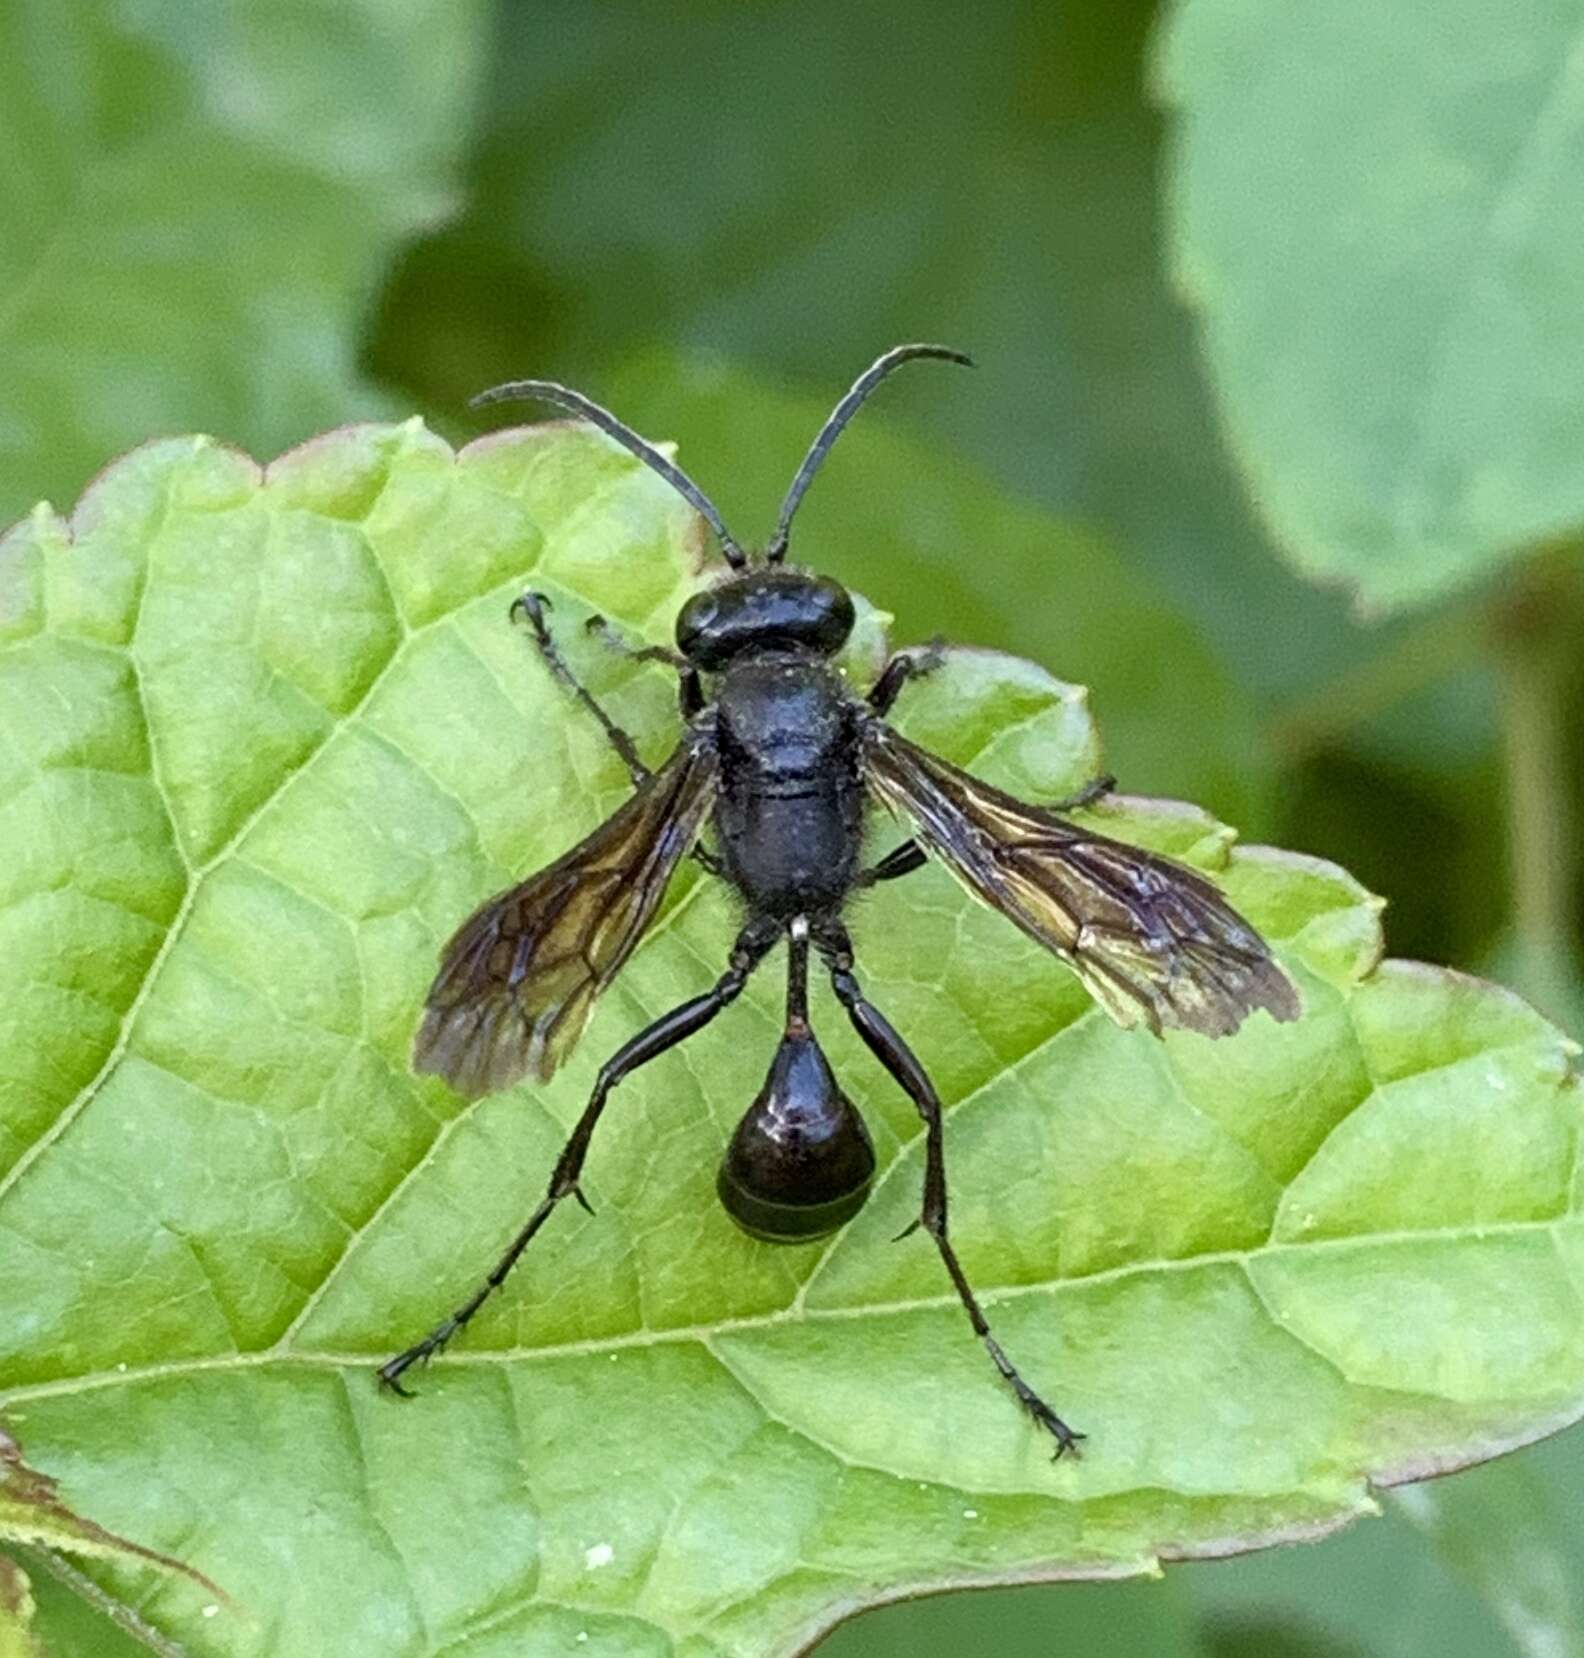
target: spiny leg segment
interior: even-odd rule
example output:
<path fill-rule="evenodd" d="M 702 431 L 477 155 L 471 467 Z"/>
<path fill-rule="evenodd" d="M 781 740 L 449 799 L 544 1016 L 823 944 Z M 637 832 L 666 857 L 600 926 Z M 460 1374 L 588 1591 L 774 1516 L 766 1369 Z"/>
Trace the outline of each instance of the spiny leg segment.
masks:
<path fill-rule="evenodd" d="M 738 997 L 750 975 L 780 935 L 779 923 L 760 917 L 749 922 L 738 935 L 727 969 L 711 990 L 684 1003 L 658 1019 L 626 1042 L 600 1069 L 591 1097 L 559 1156 L 543 1199 L 475 1293 L 422 1340 L 379 1367 L 379 1381 L 404 1397 L 411 1396 L 400 1380 L 407 1370 L 442 1350 L 504 1281 L 515 1263 L 557 1206 L 570 1195 L 592 1213 L 578 1185 L 588 1146 L 610 1093 L 627 1075 L 703 1028 Z"/>
<path fill-rule="evenodd" d="M 553 676 L 592 714 L 628 770 L 635 789 L 641 787 L 652 774 L 639 755 L 633 737 L 609 715 L 573 672 L 552 633 L 545 614 L 553 608 L 548 595 L 528 590 L 512 603 L 509 614 L 514 620 L 520 613 L 529 624 L 534 642 Z M 680 697 L 684 718 L 690 718 L 704 707 L 697 673 L 687 667 L 681 674 Z M 662 660 L 675 667 L 678 658 L 658 647 L 639 649 L 622 646 L 625 653 L 642 660 Z M 694 845 L 691 855 L 710 873 L 719 876 L 722 872 L 719 860 L 703 846 Z M 589 625 L 609 630 L 603 618 L 592 617 Z"/>
<path fill-rule="evenodd" d="M 1077 1443 L 1086 1436 L 1075 1431 L 1028 1385 L 994 1337 L 948 1237 L 942 1106 L 931 1080 L 907 1044 L 878 1010 L 864 997 L 854 973 L 850 939 L 839 923 L 826 923 L 816 941 L 829 968 L 832 987 L 862 1039 L 915 1104 L 927 1130 L 922 1212 L 907 1232 L 921 1225 L 934 1241 L 971 1324 L 1000 1373 L 1030 1416 L 1056 1439 L 1055 1459 L 1069 1451 L 1077 1455 Z"/>
<path fill-rule="evenodd" d="M 545 615 L 553 607 L 547 595 L 528 590 L 512 603 L 509 614 L 513 620 L 520 614 L 529 622 L 534 640 L 552 675 L 564 685 L 596 720 L 628 770 L 635 788 L 647 781 L 651 773 L 640 757 L 630 734 L 615 721 L 575 675 L 554 639 Z"/>

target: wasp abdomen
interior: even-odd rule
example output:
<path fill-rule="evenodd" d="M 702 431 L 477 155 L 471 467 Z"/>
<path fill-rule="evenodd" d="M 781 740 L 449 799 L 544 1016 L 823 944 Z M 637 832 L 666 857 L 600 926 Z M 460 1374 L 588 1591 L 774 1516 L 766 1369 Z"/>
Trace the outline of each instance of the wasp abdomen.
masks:
<path fill-rule="evenodd" d="M 815 1037 L 805 1028 L 789 1031 L 780 1044 L 761 1091 L 736 1128 L 719 1172 L 718 1191 L 726 1210 L 745 1231 L 766 1241 L 804 1242 L 833 1231 L 859 1211 L 868 1195 L 875 1167 L 873 1147 L 860 1114 L 841 1091 Z"/>

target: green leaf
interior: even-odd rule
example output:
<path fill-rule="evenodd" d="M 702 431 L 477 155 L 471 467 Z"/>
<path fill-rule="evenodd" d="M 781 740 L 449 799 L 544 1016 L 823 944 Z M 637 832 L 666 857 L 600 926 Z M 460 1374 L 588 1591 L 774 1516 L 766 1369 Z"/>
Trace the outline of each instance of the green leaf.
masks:
<path fill-rule="evenodd" d="M 954 1235 L 1008 1351 L 1090 1437 L 1083 1460 L 1055 1465 L 971 1338 L 927 1238 L 889 1242 L 918 1211 L 919 1123 L 823 995 L 814 1018 L 874 1133 L 883 1172 L 867 1211 L 828 1244 L 781 1250 L 738 1235 L 713 1199 L 715 1164 L 768 1063 L 781 997 L 767 972 L 729 1017 L 621 1088 L 584 1181 L 598 1216 L 562 1213 L 409 1405 L 377 1394 L 370 1367 L 457 1302 L 534 1199 L 604 1054 L 719 970 L 737 920 L 721 888 L 690 869 L 557 1081 L 464 1105 L 406 1061 L 437 946 L 477 900 L 561 850 L 625 795 L 624 770 L 505 619 L 527 578 L 553 595 L 568 651 L 654 759 L 677 735 L 670 678 L 603 652 L 578 624 L 592 608 L 658 642 L 704 564 L 699 526 L 655 478 L 583 428 L 532 427 L 454 453 L 415 424 L 334 432 L 267 469 L 200 439 L 154 443 L 109 470 L 66 522 L 42 509 L 0 543 L 0 880 L 3 1167 L 0 1183 L 0 1398 L 78 1511 L 193 1561 L 250 1609 L 206 1618 L 195 1586 L 94 1566 L 151 1623 L 205 1654 L 393 1651 L 758 1654 L 790 1651 L 851 1609 L 916 1587 L 1153 1572 L 1161 1561 L 1316 1533 L 1372 1508 L 1368 1487 L 1457 1466 L 1553 1429 L 1584 1410 L 1577 1090 L 1563 1038 L 1495 986 L 1381 956 L 1376 902 L 1333 865 L 1232 840 L 1195 807 L 1129 798 L 1095 808 L 1095 822 L 1211 870 L 1281 951 L 1307 1002 L 1295 1026 L 1256 1018 L 1231 1042 L 1117 1031 L 1066 972 L 933 869 L 868 896 L 853 918 L 871 996 L 916 1042 L 948 1101 Z M 964 649 L 902 705 L 912 735 L 1026 796 L 1065 794 L 1100 763 L 1082 692 L 1017 659 Z M 851 666 L 861 681 L 878 660 L 873 628 Z"/>
<path fill-rule="evenodd" d="M 170 0 L 118 7 L 19 0 L 0 9 L 0 147 L 9 160 L 0 205 L 0 350 L 7 367 L 0 428 L 0 522 L 43 493 L 70 500 L 102 460 L 154 431 L 206 427 L 270 453 L 356 411 L 389 412 L 355 367 L 356 339 L 371 288 L 397 245 L 443 215 L 483 49 L 483 0 L 428 0 L 394 9 L 380 0 L 305 0 L 287 9 L 266 0 L 197 7 Z"/>
<path fill-rule="evenodd" d="M 1273 534 L 1305 573 L 1350 588 L 1363 606 L 1379 611 L 1429 599 L 1584 523 L 1584 471 L 1576 438 L 1584 415 L 1584 344 L 1575 322 L 1584 304 L 1584 98 L 1579 94 L 1580 12 L 1572 0 L 1524 0 L 1515 7 L 1419 0 L 1386 7 L 1350 0 L 1315 9 L 1265 0 L 1179 0 L 1164 37 L 1159 79 L 1177 115 L 1168 188 L 1178 282 L 1199 310 L 1210 369 L 1228 433 Z"/>
<path fill-rule="evenodd" d="M 17 1442 L 0 1429 L 0 1543 L 39 1551 L 48 1569 L 78 1582 L 92 1599 L 104 1601 L 96 1586 L 59 1558 L 58 1550 L 84 1558 L 155 1567 L 185 1576 L 207 1593 L 209 1615 L 217 1614 L 227 1597 L 214 1583 L 179 1560 L 119 1536 L 70 1509 L 60 1497 L 56 1481 L 27 1465 Z M 46 1650 L 33 1624 L 37 1606 L 29 1575 L 15 1559 L 0 1554 L 0 1658 L 42 1658 Z M 111 1604 L 122 1623 L 139 1624 L 129 1609 Z"/>
<path fill-rule="evenodd" d="M 0 1429 L 0 1543 L 47 1548 L 90 1558 L 147 1562 L 186 1574 L 214 1594 L 215 1586 L 179 1562 L 112 1533 L 70 1509 L 59 1496 L 56 1482 L 27 1464 L 16 1441 Z M 4 1589 L 0 1584 L 0 1604 L 4 1603 Z"/>
<path fill-rule="evenodd" d="M 28 1576 L 18 1564 L 4 1556 L 0 1556 L 0 1658 L 44 1658 L 44 1650 L 33 1631 L 33 1625 L 36 1606 Z"/>

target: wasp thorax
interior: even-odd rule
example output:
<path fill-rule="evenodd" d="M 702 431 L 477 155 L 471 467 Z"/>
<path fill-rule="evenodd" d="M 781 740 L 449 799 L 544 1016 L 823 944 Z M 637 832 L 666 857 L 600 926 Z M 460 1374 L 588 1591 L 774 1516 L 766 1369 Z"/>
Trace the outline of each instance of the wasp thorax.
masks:
<path fill-rule="evenodd" d="M 726 1209 L 744 1230 L 766 1241 L 795 1242 L 816 1238 L 834 1230 L 859 1211 L 867 1197 L 876 1164 L 872 1144 L 861 1116 L 842 1092 L 816 1040 L 808 1030 L 794 1030 L 782 1039 L 761 1091 L 736 1128 L 719 1173 L 717 1190 Z"/>

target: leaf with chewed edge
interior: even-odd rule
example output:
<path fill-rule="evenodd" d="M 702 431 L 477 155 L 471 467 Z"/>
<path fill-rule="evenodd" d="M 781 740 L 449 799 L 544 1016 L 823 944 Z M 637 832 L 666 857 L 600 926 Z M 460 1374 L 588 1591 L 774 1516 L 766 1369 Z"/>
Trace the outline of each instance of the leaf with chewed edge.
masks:
<path fill-rule="evenodd" d="M 77 1511 L 193 1562 L 252 1610 L 208 1616 L 195 1586 L 100 1562 L 94 1575 L 194 1654 L 785 1654 L 860 1605 L 948 1584 L 1114 1576 L 1324 1531 L 1372 1508 L 1370 1489 L 1487 1458 L 1584 1412 L 1584 1263 L 1575 1049 L 1515 996 L 1457 973 L 1381 959 L 1378 901 L 1324 861 L 1254 846 L 1186 804 L 1113 797 L 1088 821 L 1210 872 L 1276 948 L 1306 1003 L 1295 1024 L 1255 1016 L 1230 1040 L 1116 1029 L 1061 966 L 933 868 L 865 895 L 852 914 L 865 988 L 929 1064 L 946 1102 L 954 1237 L 1005 1347 L 1089 1440 L 1058 1466 L 973 1342 L 927 1237 L 891 1244 L 920 1202 L 920 1124 L 821 991 L 813 1015 L 839 1075 L 871 1123 L 881 1168 L 868 1209 L 823 1244 L 779 1249 L 740 1236 L 714 1200 L 714 1168 L 770 1057 L 781 1001 L 773 967 L 718 1024 L 631 1078 L 615 1096 L 585 1172 L 593 1219 L 568 1206 L 407 1405 L 376 1393 L 371 1368 L 464 1295 L 536 1198 L 601 1059 L 638 1025 L 711 981 L 737 924 L 729 895 L 689 866 L 558 1077 L 466 1105 L 407 1061 L 438 946 L 480 899 L 559 853 L 625 797 L 626 773 L 506 618 L 526 582 L 550 592 L 566 650 L 654 763 L 678 734 L 672 680 L 607 652 L 579 624 L 593 610 L 658 643 L 707 563 L 700 527 L 655 478 L 586 429 L 554 425 L 505 433 L 458 453 L 414 424 L 337 431 L 265 469 L 201 439 L 153 444 L 111 467 L 68 520 L 40 508 L 0 548 L 0 975 L 1 1399 Z M 1084 693 L 1023 661 L 963 649 L 898 705 L 907 735 L 1026 799 L 1062 797 L 1100 767 Z M 848 667 L 863 684 L 884 652 L 880 618 L 869 610 Z M 902 833 L 876 814 L 877 850 Z"/>

